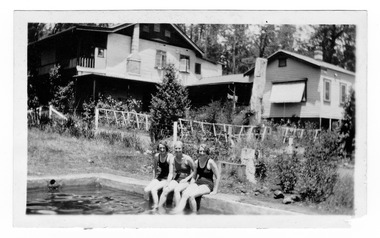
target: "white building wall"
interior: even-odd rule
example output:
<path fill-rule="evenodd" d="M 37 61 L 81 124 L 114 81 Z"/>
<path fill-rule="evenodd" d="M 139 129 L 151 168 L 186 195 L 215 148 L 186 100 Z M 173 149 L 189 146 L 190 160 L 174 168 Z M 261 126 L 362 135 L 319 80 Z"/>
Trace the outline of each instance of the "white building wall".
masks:
<path fill-rule="evenodd" d="M 126 77 L 126 60 L 131 51 L 131 37 L 119 34 L 108 34 L 107 46 L 106 69 L 107 74 L 115 74 Z"/>
<path fill-rule="evenodd" d="M 355 77 L 352 75 L 347 74 L 328 69 L 326 70 L 321 70 L 320 82 L 319 86 L 320 90 L 320 96 L 322 101 L 321 106 L 321 118 L 343 119 L 343 106 L 340 102 L 340 84 L 343 83 L 347 85 L 347 89 L 346 92 L 348 97 L 350 87 L 351 88 L 354 87 L 354 83 Z M 331 84 L 331 91 L 330 95 L 331 99 L 330 101 L 325 101 L 323 95 L 324 97 L 324 88 L 323 90 L 324 84 L 323 85 L 324 79 L 330 80 Z"/>
<path fill-rule="evenodd" d="M 156 52 L 158 50 L 165 51 L 167 56 L 167 64 L 172 63 L 179 69 L 179 59 L 180 55 L 186 55 L 190 57 L 190 72 L 188 73 L 179 72 L 178 75 L 179 80 L 186 86 L 195 83 L 203 77 L 218 76 L 222 75 L 222 68 L 220 64 L 215 64 L 196 57 L 195 53 L 191 50 L 183 48 L 151 41 L 140 39 L 139 46 L 139 55 L 141 58 L 140 75 L 129 75 L 126 69 L 127 59 L 131 52 L 131 37 L 126 36 L 119 34 L 109 34 L 107 46 L 107 58 L 106 75 L 111 76 L 125 78 L 129 78 L 135 80 L 158 83 L 162 81 L 163 70 L 155 68 Z M 195 74 L 195 63 L 201 63 L 201 75 Z"/>
<path fill-rule="evenodd" d="M 320 97 L 321 95 L 319 85 L 320 75 L 320 71 L 319 69 L 289 58 L 287 58 L 287 67 L 278 67 L 278 60 L 275 60 L 267 65 L 267 77 L 264 90 L 263 101 L 264 112 L 262 117 L 291 117 L 294 115 L 298 117 L 305 118 L 319 117 L 320 113 Z M 299 80 L 307 78 L 307 98 L 306 102 L 296 103 L 271 103 L 270 99 L 272 84 L 273 81 L 284 81 Z"/>

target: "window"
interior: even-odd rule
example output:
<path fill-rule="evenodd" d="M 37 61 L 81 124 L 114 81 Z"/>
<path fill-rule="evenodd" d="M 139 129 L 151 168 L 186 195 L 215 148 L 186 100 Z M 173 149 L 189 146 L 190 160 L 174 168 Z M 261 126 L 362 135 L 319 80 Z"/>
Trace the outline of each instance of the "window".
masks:
<path fill-rule="evenodd" d="M 278 61 L 278 67 L 286 67 L 287 65 L 287 63 L 286 58 L 280 58 Z"/>
<path fill-rule="evenodd" d="M 343 83 L 341 83 L 340 86 L 340 103 L 342 106 L 345 102 L 347 97 L 347 85 Z"/>
<path fill-rule="evenodd" d="M 169 30 L 165 30 L 165 37 L 171 37 L 171 32 Z"/>
<path fill-rule="evenodd" d="M 328 101 L 328 103 L 331 99 L 331 80 L 325 79 L 324 80 L 324 101 Z"/>
<path fill-rule="evenodd" d="M 197 63 L 195 63 L 195 74 L 201 74 L 201 64 Z"/>
<path fill-rule="evenodd" d="M 105 49 L 101 48 L 98 48 L 98 52 L 97 57 L 102 58 L 106 57 L 105 56 Z"/>
<path fill-rule="evenodd" d="M 180 55 L 180 64 L 179 71 L 181 72 L 185 72 L 189 73 L 190 71 L 190 60 L 189 56 L 184 55 Z"/>
<path fill-rule="evenodd" d="M 156 56 L 155 67 L 159 69 L 161 69 L 165 67 L 166 65 L 166 53 L 165 51 L 157 50 L 156 52 Z"/>
<path fill-rule="evenodd" d="M 143 31 L 145 32 L 149 32 L 149 25 L 143 25 Z"/>
<path fill-rule="evenodd" d="M 160 24 L 154 24 L 154 31 L 156 32 L 160 32 Z"/>
<path fill-rule="evenodd" d="M 282 82 L 273 82 L 272 89 L 271 88 L 270 102 L 273 103 L 295 103 L 306 102 L 307 98 L 306 91 L 306 84 L 307 84 L 306 80 L 296 80 L 298 81 Z"/>

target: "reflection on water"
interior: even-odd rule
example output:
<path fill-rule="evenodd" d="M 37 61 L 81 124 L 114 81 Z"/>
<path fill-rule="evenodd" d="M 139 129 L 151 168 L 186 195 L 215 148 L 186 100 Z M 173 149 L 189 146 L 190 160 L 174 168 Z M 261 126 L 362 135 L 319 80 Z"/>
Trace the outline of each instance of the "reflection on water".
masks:
<path fill-rule="evenodd" d="M 136 194 L 123 190 L 100 186 L 97 184 L 92 185 L 82 186 L 72 186 L 62 187 L 59 191 L 49 192 L 47 188 L 28 189 L 27 196 L 27 203 L 26 214 L 71 214 L 99 214 L 103 215 L 110 214 L 158 214 L 155 212 L 149 212 L 149 202 L 143 199 L 142 195 Z M 208 210 L 201 207 L 197 214 L 221 214 L 214 211 Z M 158 213 L 162 214 L 166 214 L 170 213 L 171 208 L 169 205 L 168 208 Z M 189 212 L 185 212 L 187 215 Z"/>
<path fill-rule="evenodd" d="M 148 208 L 148 204 L 141 196 L 121 190 L 96 186 L 72 186 L 60 188 L 62 190 L 55 192 L 49 192 L 46 188 L 33 189 L 29 189 L 27 195 L 27 206 L 26 213 L 29 214 L 138 214 L 143 212 Z"/>

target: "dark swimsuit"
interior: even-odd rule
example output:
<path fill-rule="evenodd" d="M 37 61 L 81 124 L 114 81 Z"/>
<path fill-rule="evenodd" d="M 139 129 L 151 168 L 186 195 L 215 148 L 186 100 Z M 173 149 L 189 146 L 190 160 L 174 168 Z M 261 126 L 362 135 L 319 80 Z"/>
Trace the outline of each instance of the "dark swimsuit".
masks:
<path fill-rule="evenodd" d="M 182 163 L 178 163 L 175 159 L 174 162 L 176 174 L 174 180 L 178 182 L 179 182 L 183 179 L 187 177 L 190 173 L 191 172 L 191 168 L 189 164 Z"/>
<path fill-rule="evenodd" d="M 211 193 L 212 190 L 213 192 L 214 184 L 213 179 L 213 175 L 214 175 L 212 170 L 207 168 L 207 165 L 209 160 L 208 158 L 203 169 L 200 166 L 200 162 L 198 161 L 197 171 L 197 175 L 199 175 L 199 176 L 196 182 L 197 185 L 207 185 L 209 188 Z"/>
<path fill-rule="evenodd" d="M 166 179 L 167 179 L 169 172 L 169 164 L 166 158 L 165 162 L 161 162 L 160 157 L 160 153 L 159 155 L 158 162 L 157 164 L 160 169 L 160 173 L 157 177 L 156 179 L 160 181 Z"/>

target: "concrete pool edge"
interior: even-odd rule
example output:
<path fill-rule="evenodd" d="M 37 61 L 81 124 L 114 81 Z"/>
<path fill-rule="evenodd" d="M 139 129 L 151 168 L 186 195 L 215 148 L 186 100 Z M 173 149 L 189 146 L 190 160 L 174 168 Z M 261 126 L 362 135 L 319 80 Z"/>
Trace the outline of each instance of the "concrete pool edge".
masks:
<path fill-rule="evenodd" d="M 128 177 L 102 173 L 93 173 L 91 174 L 79 174 L 56 176 L 48 176 L 40 177 L 28 176 L 27 183 L 27 188 L 32 188 L 46 186 L 50 179 L 54 179 L 63 186 L 71 186 L 88 184 L 93 183 L 99 183 L 104 186 L 125 190 L 139 194 L 143 194 L 143 189 L 150 181 L 141 180 Z M 252 215 L 256 214 L 271 215 L 310 215 L 309 213 L 305 213 L 292 211 L 260 205 L 256 205 L 240 202 L 240 197 L 233 195 L 219 193 L 215 195 L 206 195 L 202 197 L 201 205 L 209 209 L 216 210 L 222 210 L 225 212 L 238 215 Z"/>

